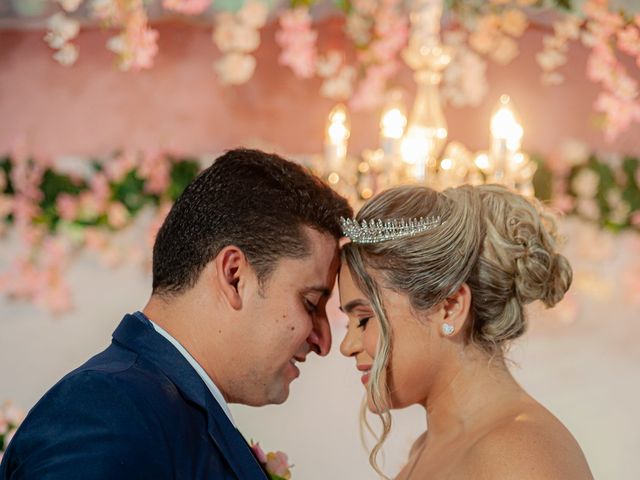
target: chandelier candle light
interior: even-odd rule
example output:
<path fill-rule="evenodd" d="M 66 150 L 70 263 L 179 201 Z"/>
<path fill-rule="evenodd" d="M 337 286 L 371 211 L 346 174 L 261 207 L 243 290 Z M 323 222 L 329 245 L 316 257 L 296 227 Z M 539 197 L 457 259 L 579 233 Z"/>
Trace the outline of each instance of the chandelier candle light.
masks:
<path fill-rule="evenodd" d="M 410 17 L 411 31 L 408 47 L 403 52 L 404 61 L 415 71 L 416 95 L 408 121 L 401 91 L 392 91 L 383 109 L 380 124 L 380 145 L 378 149 L 364 151 L 357 171 L 369 177 L 362 184 L 367 188 L 354 185 L 363 199 L 370 196 L 372 183 L 379 189 L 388 187 L 401 181 L 412 181 L 438 188 L 452 187 L 464 183 L 477 184 L 487 182 L 504 184 L 526 195 L 533 195 L 532 179 L 537 167 L 521 149 L 524 131 L 509 95 L 501 96 L 490 120 L 490 151 L 473 154 L 460 142 L 451 142 L 445 147 L 448 135 L 447 123 L 442 109 L 439 88 L 443 72 L 452 60 L 451 49 L 440 42 L 440 25 L 443 9 L 443 0 L 412 0 Z M 344 105 L 340 104 L 332 109 L 329 115 L 325 140 L 324 165 L 331 183 L 335 184 L 349 176 L 348 167 L 345 163 L 350 127 L 347 111 Z"/>
<path fill-rule="evenodd" d="M 347 146 L 350 133 L 350 124 L 346 108 L 343 104 L 338 104 L 330 112 L 327 123 L 327 131 L 325 139 L 325 158 L 328 168 L 331 173 L 339 172 L 342 168 L 347 155 Z"/>

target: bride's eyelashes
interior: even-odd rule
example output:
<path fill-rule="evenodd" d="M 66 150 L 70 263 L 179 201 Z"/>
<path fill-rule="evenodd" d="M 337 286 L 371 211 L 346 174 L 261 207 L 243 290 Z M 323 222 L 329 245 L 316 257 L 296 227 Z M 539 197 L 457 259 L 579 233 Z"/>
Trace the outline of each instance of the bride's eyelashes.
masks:
<path fill-rule="evenodd" d="M 371 318 L 372 317 L 366 317 L 358 320 L 357 328 L 364 329 Z"/>

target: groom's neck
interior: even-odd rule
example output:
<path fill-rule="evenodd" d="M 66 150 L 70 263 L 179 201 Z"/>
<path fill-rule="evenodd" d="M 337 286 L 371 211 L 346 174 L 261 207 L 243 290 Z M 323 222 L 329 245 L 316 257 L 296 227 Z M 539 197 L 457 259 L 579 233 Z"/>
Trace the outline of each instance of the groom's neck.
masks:
<path fill-rule="evenodd" d="M 194 288 L 178 295 L 164 296 L 152 295 L 147 304 L 142 311 L 148 318 L 167 332 L 182 345 L 204 370 L 225 396 L 223 381 L 217 370 L 224 367 L 226 343 L 224 337 L 224 311 L 215 304 L 210 295 L 206 295 Z"/>

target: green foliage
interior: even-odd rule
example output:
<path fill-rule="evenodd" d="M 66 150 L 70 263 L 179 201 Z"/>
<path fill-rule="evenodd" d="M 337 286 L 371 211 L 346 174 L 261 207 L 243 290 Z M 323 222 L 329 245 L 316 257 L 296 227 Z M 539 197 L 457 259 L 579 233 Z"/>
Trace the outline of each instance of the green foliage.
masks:
<path fill-rule="evenodd" d="M 56 204 L 58 196 L 64 193 L 77 196 L 82 191 L 87 189 L 86 182 L 76 182 L 68 175 L 58 173 L 48 167 L 44 172 L 40 186 L 40 190 L 43 196 L 39 204 L 41 211 L 36 220 L 39 223 L 44 224 L 52 231 L 56 230 L 59 219 Z"/>
<path fill-rule="evenodd" d="M 112 200 L 120 201 L 127 209 L 131 214 L 135 214 L 154 198 L 150 195 L 144 192 L 145 181 L 139 177 L 136 169 L 131 169 L 120 182 L 111 184 Z"/>
<path fill-rule="evenodd" d="M 352 9 L 352 5 L 351 0 L 334 0 L 334 3 L 336 7 L 342 11 L 347 15 L 351 13 Z"/>
<path fill-rule="evenodd" d="M 188 158 L 183 160 L 177 161 L 173 164 L 170 175 L 171 181 L 168 191 L 168 196 L 171 201 L 175 201 L 190 182 L 196 177 L 200 170 L 199 162 L 195 159 Z"/>
<path fill-rule="evenodd" d="M 569 11 L 571 11 L 573 8 L 571 0 L 553 0 L 554 5 L 558 8 L 562 10 Z"/>
<path fill-rule="evenodd" d="M 7 156 L 0 159 L 0 170 L 3 172 L 6 179 L 6 185 L 4 189 L 4 192 L 0 192 L 1 193 L 9 194 L 13 194 L 14 192 L 13 186 L 11 181 L 11 177 L 12 165 L 10 157 Z"/>
<path fill-rule="evenodd" d="M 285 478 L 272 473 L 269 473 L 269 476 L 270 480 L 286 480 Z"/>
<path fill-rule="evenodd" d="M 304 7 L 308 7 L 310 8 L 315 2 L 315 0 L 290 0 L 290 2 L 291 8 Z"/>
<path fill-rule="evenodd" d="M 593 154 L 585 163 L 573 167 L 565 178 L 555 180 L 564 183 L 564 192 L 576 200 L 576 204 L 582 201 L 572 187 L 575 177 L 586 168 L 597 175 L 597 186 L 593 198 L 587 200 L 596 201 L 598 212 L 597 222 L 604 227 L 616 231 L 631 229 L 640 231 L 639 227 L 631 223 L 632 215 L 640 213 L 640 189 L 639 180 L 640 158 L 627 156 L 613 166 Z M 194 157 L 174 158 L 166 158 L 170 165 L 169 183 L 165 191 L 159 194 L 148 192 L 146 181 L 137 168 L 130 169 L 121 180 L 109 182 L 110 195 L 109 202 L 119 202 L 125 207 L 130 217 L 134 218 L 146 206 L 156 207 L 165 202 L 174 202 L 200 171 L 200 162 Z M 66 231 L 91 226 L 112 229 L 107 214 L 99 212 L 82 212 L 71 222 L 62 222 L 57 207 L 59 195 L 66 194 L 76 197 L 89 190 L 88 179 L 78 179 L 48 167 L 43 174 L 39 187 L 41 197 L 37 205 L 39 213 L 33 220 L 36 224 L 44 226 L 49 232 L 56 232 L 62 225 Z M 546 167 L 543 156 L 532 156 L 538 166 L 533 182 L 536 197 L 546 202 L 553 201 L 555 172 Z M 14 196 L 15 192 L 11 180 L 12 163 L 10 157 L 2 157 L 0 161 L 0 171 L 6 179 L 3 195 Z M 94 172 L 104 172 L 104 163 L 94 159 L 91 164 Z M 12 214 L 4 218 L 5 222 L 12 223 Z M 575 208 L 570 213 L 581 215 L 579 209 Z"/>

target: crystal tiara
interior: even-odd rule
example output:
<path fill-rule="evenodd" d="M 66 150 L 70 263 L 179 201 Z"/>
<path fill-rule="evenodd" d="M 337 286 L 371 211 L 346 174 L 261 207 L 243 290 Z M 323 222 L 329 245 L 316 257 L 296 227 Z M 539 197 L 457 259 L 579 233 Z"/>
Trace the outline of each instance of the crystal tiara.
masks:
<path fill-rule="evenodd" d="M 343 234 L 351 239 L 352 243 L 367 244 L 371 244 L 413 236 L 431 229 L 442 224 L 440 216 L 415 219 L 406 219 L 370 220 L 368 223 L 365 219 L 360 223 L 354 219 L 340 218 Z"/>

